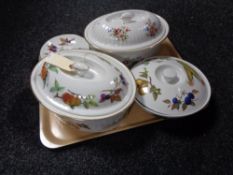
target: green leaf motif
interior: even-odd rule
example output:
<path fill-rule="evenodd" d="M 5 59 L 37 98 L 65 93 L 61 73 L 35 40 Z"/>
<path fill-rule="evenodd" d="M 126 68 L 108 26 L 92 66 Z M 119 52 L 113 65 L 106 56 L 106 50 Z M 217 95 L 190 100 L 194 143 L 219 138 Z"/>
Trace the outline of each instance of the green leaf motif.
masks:
<path fill-rule="evenodd" d="M 56 92 L 57 91 L 55 87 L 51 87 L 50 90 L 50 92 Z"/>
<path fill-rule="evenodd" d="M 88 109 L 89 108 L 92 106 L 93 107 L 97 107 L 98 105 L 98 104 L 95 99 L 95 95 L 89 95 L 86 97 L 87 98 L 83 100 L 83 103 L 84 107 Z"/>
<path fill-rule="evenodd" d="M 195 106 L 196 104 L 192 101 L 190 105 Z"/>
<path fill-rule="evenodd" d="M 143 68 L 145 69 L 141 72 L 139 72 L 140 74 L 139 76 L 144 78 L 146 79 L 140 79 L 140 78 L 136 80 L 136 84 L 137 86 L 138 92 L 140 95 L 144 95 L 147 94 L 148 91 L 147 91 L 149 87 L 150 94 L 151 92 L 154 100 L 155 102 L 160 94 L 161 96 L 161 89 L 156 87 L 156 86 L 152 84 L 152 80 L 146 67 Z M 146 87 L 146 92 L 145 90 Z"/>
<path fill-rule="evenodd" d="M 158 94 L 154 93 L 153 94 L 152 92 L 154 101 L 156 101 L 158 97 Z"/>
<path fill-rule="evenodd" d="M 203 80 L 200 75 L 195 71 L 197 70 L 195 70 L 187 64 L 181 61 L 178 61 L 183 67 L 186 73 L 188 80 L 189 85 L 193 85 L 193 77 L 194 77 L 200 81 L 204 86 L 205 84 Z"/>
<path fill-rule="evenodd" d="M 182 107 L 183 111 L 185 111 L 186 110 L 188 106 L 184 103 L 183 102 Z"/>
<path fill-rule="evenodd" d="M 159 95 L 161 94 L 161 92 L 160 88 L 156 88 L 153 84 L 150 89 L 150 92 L 153 92 Z"/>
<path fill-rule="evenodd" d="M 63 88 L 65 87 L 60 86 L 57 80 L 56 81 L 55 79 L 54 86 L 50 88 L 50 92 L 58 92 L 65 89 Z"/>
<path fill-rule="evenodd" d="M 174 110 L 175 109 L 179 110 L 180 106 L 180 104 L 178 103 L 174 104 L 173 104 L 171 109 Z"/>
<path fill-rule="evenodd" d="M 87 101 L 84 101 L 83 103 L 84 107 L 88 109 L 89 107 L 89 105 Z"/>
<path fill-rule="evenodd" d="M 54 72 L 58 73 L 58 68 L 56 66 L 50 65 L 49 65 L 48 69 Z"/>
<path fill-rule="evenodd" d="M 59 84 L 57 80 L 55 80 L 54 86 L 57 90 L 59 88 Z"/>
<path fill-rule="evenodd" d="M 180 107 L 180 103 L 177 103 L 176 105 L 176 109 L 179 110 Z"/>
<path fill-rule="evenodd" d="M 90 105 L 95 107 L 98 106 L 97 102 L 93 100 L 90 100 L 89 103 Z"/>
<path fill-rule="evenodd" d="M 177 107 L 176 106 L 175 104 L 172 104 L 171 110 L 173 110 Z"/>
<path fill-rule="evenodd" d="M 144 68 L 144 71 L 139 73 L 141 74 L 139 76 L 147 79 L 148 77 L 148 72 L 147 68 Z"/>
<path fill-rule="evenodd" d="M 167 104 L 170 104 L 172 102 L 168 99 L 165 99 L 163 102 Z"/>
<path fill-rule="evenodd" d="M 161 94 L 160 89 L 155 87 L 153 84 L 150 89 L 150 91 L 152 94 L 155 101 L 157 100 L 159 94 L 160 95 Z"/>

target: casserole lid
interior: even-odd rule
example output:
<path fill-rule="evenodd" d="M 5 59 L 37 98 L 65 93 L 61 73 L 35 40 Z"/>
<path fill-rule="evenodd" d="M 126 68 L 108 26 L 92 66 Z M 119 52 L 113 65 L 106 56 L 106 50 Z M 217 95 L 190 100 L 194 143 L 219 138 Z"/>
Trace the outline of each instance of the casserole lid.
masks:
<path fill-rule="evenodd" d="M 90 44 L 97 48 L 103 48 L 109 50 L 122 50 L 135 49 L 147 47 L 156 44 L 167 37 L 169 29 L 167 22 L 161 17 L 155 14 L 148 11 L 140 10 L 122 10 L 124 11 L 119 11 L 104 15 L 100 17 L 89 23 L 85 30 L 85 37 Z"/>
<path fill-rule="evenodd" d="M 54 53 L 58 53 L 61 51 L 67 50 L 84 49 L 89 49 L 89 45 L 88 44 L 84 38 L 78 35 L 74 34 L 60 34 L 62 35 L 55 36 L 44 43 L 40 51 L 39 60 L 43 59 L 44 58 L 49 54 L 53 52 Z"/>
<path fill-rule="evenodd" d="M 176 58 L 172 57 L 154 57 L 143 62 L 139 63 L 132 68 L 132 72 L 135 78 L 137 86 L 136 102 L 140 105 L 146 110 L 152 113 L 169 118 L 182 117 L 193 114 L 197 112 L 206 106 L 210 99 L 211 94 L 211 90 L 209 82 L 203 73 L 196 67 L 190 63 L 181 59 Z"/>
<path fill-rule="evenodd" d="M 63 51 L 58 53 L 75 62 L 74 66 L 76 70 L 72 72 L 68 72 L 50 64 L 44 62 L 43 60 L 38 63 L 33 70 L 31 76 L 31 86 L 35 95 L 42 104 L 50 110 L 60 115 L 82 119 L 104 118 L 111 114 L 118 113 L 125 109 L 127 107 L 134 101 L 136 90 L 136 86 L 131 72 L 121 63 L 115 59 L 107 55 L 98 52 L 86 50 L 68 51 Z"/>

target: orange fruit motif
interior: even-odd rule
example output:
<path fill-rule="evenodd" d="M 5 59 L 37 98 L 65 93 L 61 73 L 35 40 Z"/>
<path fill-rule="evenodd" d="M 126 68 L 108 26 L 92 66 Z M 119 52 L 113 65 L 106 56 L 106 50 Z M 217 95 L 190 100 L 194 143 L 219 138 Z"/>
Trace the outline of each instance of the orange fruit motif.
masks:
<path fill-rule="evenodd" d="M 81 100 L 78 98 L 80 97 L 78 97 L 66 92 L 66 94 L 65 92 L 62 96 L 63 102 L 67 104 L 72 107 L 77 106 L 79 106 L 81 104 Z"/>
<path fill-rule="evenodd" d="M 41 75 L 42 80 L 45 80 L 47 76 L 48 72 L 48 71 L 46 67 L 46 63 L 44 63 L 42 67 L 40 77 Z"/>
<path fill-rule="evenodd" d="M 148 88 L 149 84 L 149 82 L 147 80 L 137 79 L 136 82 L 138 93 L 142 96 L 146 94 L 146 93 L 145 89 Z"/>
<path fill-rule="evenodd" d="M 157 30 L 154 26 L 152 26 L 149 31 L 151 36 L 154 36 L 156 34 Z"/>
<path fill-rule="evenodd" d="M 120 92 L 123 90 L 120 88 L 117 89 L 113 92 L 115 93 L 111 95 L 110 98 L 111 103 L 113 103 L 115 101 L 121 101 L 121 99 Z"/>
<path fill-rule="evenodd" d="M 121 101 L 121 99 L 120 95 L 112 95 L 110 98 L 112 104 L 114 101 Z"/>

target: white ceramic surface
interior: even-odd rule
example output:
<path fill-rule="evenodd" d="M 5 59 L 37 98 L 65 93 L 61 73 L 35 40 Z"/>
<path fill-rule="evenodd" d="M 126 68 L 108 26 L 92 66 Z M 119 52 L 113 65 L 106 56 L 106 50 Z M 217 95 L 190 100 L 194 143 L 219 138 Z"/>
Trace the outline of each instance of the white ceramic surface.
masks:
<path fill-rule="evenodd" d="M 35 67 L 31 76 L 31 84 L 33 92 L 40 102 L 47 108 L 67 120 L 75 122 L 79 125 L 81 129 L 94 132 L 104 130 L 116 123 L 122 118 L 127 109 L 132 103 L 134 101 L 136 90 L 135 82 L 131 73 L 124 65 L 115 59 L 105 54 L 93 51 L 83 50 L 70 50 L 68 51 L 61 51 L 60 54 L 72 60 L 77 64 L 84 65 L 89 69 L 85 70 L 79 68 L 81 67 L 76 65 L 77 71 L 73 72 L 67 72 L 60 69 L 59 68 L 46 63 L 42 59 Z"/>
<path fill-rule="evenodd" d="M 136 102 L 140 105 L 146 110 L 155 114 L 169 118 L 180 117 L 188 116 L 197 112 L 204 108 L 208 103 L 210 99 L 211 94 L 211 90 L 209 82 L 203 73 L 196 67 L 190 63 L 186 61 L 177 58 L 171 57 L 155 57 L 147 60 L 147 61 L 139 63 L 132 68 L 131 70 L 136 80 L 137 88 Z"/>
<path fill-rule="evenodd" d="M 166 21 L 161 17 L 153 13 L 147 11 L 141 10 L 122 10 L 124 11 L 119 11 L 102 16 L 89 23 L 85 30 L 85 37 L 88 42 L 92 48 L 102 51 L 114 56 L 118 59 L 123 62 L 132 61 L 137 58 L 138 59 L 153 56 L 158 51 L 160 43 L 167 37 L 169 31 L 169 27 Z"/>
<path fill-rule="evenodd" d="M 41 48 L 40 52 L 39 59 L 40 60 L 46 57 L 49 53 L 54 52 L 56 53 L 61 51 L 68 50 L 85 49 L 89 49 L 89 45 L 88 44 L 84 38 L 78 35 L 72 34 L 63 34 L 54 37 L 45 42 Z"/>

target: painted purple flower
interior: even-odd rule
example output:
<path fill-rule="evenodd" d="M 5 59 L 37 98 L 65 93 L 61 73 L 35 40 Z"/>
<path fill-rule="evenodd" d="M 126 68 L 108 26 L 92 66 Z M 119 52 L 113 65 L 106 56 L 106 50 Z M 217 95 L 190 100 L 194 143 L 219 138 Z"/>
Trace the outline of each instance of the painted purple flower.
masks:
<path fill-rule="evenodd" d="M 123 90 L 120 88 L 116 88 L 118 89 L 110 90 L 105 90 L 105 92 L 108 91 L 108 94 L 104 94 L 104 93 L 100 95 L 100 97 L 99 102 L 101 103 L 107 100 L 110 100 L 111 104 L 112 103 L 116 101 L 121 101 L 122 97 L 121 99 L 120 92 Z"/>
<path fill-rule="evenodd" d="M 106 100 L 110 99 L 110 95 L 108 94 L 102 94 L 101 93 L 99 102 L 101 103 L 105 101 Z"/>
<path fill-rule="evenodd" d="M 48 46 L 48 50 L 52 52 L 57 52 L 57 46 L 56 46 L 53 44 L 49 44 Z"/>
<path fill-rule="evenodd" d="M 120 75 L 120 79 L 123 85 L 125 86 L 129 85 L 128 84 L 125 78 L 121 73 Z"/>

